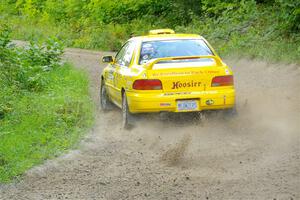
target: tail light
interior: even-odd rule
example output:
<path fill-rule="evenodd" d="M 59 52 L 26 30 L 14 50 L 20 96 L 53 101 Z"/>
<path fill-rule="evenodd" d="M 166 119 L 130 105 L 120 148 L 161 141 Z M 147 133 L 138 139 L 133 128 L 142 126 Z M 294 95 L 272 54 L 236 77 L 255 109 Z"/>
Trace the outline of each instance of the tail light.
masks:
<path fill-rule="evenodd" d="M 162 84 L 160 80 L 156 79 L 148 80 L 150 79 L 142 79 L 138 80 L 135 80 L 133 84 L 133 89 L 138 90 L 161 90 L 162 88 Z"/>
<path fill-rule="evenodd" d="M 212 85 L 212 87 L 223 86 L 232 86 L 233 84 L 233 76 L 231 75 L 227 75 L 225 76 L 217 76 L 212 79 L 211 87 Z"/>

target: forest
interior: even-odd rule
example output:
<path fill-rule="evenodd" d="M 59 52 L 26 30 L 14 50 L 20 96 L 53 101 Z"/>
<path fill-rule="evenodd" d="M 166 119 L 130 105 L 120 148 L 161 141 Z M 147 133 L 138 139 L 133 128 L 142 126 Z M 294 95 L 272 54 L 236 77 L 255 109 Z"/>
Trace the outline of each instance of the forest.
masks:
<path fill-rule="evenodd" d="M 278 61 L 289 62 L 299 62 L 300 49 L 299 45 L 300 37 L 300 1 L 288 0 L 217 0 L 213 1 L 209 0 L 123 0 L 119 1 L 115 0 L 5 0 L 0 6 L 0 24 L 8 24 L 13 30 L 13 38 L 23 40 L 39 40 L 51 36 L 55 36 L 64 41 L 67 46 L 83 48 L 115 51 L 132 35 L 146 34 L 149 30 L 159 28 L 173 28 L 176 32 L 189 33 L 197 33 L 208 39 L 222 56 L 228 55 L 254 57 L 274 62 Z"/>

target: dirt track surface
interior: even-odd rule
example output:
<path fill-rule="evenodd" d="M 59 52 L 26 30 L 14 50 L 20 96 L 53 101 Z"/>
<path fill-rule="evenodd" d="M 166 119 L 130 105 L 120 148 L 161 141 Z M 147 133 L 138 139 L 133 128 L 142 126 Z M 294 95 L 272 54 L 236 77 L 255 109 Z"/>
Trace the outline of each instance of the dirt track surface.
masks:
<path fill-rule="evenodd" d="M 0 186 L 0 199 L 205 199 L 260 199 L 293 200 L 300 199 L 300 66 L 269 64 L 256 61 L 227 59 L 227 63 L 235 70 L 235 77 L 239 115 L 235 118 L 227 119 L 217 116 L 213 116 L 200 120 L 194 115 L 188 114 L 172 116 L 171 120 L 162 122 L 157 115 L 140 116 L 132 130 L 121 130 L 121 112 L 117 109 L 104 113 L 99 110 L 95 126 L 81 143 L 79 149 L 34 168 L 26 173 L 20 182 Z M 99 73 L 104 66 L 98 63 L 103 53 L 69 49 L 66 54 L 66 58 L 73 62 L 76 66 L 86 69 L 90 75 L 93 98 L 98 102 Z"/>

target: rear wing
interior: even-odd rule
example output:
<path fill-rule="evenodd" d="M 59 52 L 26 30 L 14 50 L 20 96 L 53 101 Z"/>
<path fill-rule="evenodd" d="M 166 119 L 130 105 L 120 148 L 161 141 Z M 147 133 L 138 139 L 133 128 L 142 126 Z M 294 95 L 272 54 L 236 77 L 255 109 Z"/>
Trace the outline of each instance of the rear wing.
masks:
<path fill-rule="evenodd" d="M 146 65 L 147 70 L 148 69 L 152 69 L 154 65 L 162 61 L 169 61 L 178 60 L 195 59 L 199 59 L 203 58 L 214 59 L 214 62 L 215 60 L 217 66 L 223 66 L 223 64 L 220 58 L 216 56 L 210 55 L 207 55 L 203 56 L 187 56 L 173 57 L 169 57 L 153 59 L 149 61 Z"/>

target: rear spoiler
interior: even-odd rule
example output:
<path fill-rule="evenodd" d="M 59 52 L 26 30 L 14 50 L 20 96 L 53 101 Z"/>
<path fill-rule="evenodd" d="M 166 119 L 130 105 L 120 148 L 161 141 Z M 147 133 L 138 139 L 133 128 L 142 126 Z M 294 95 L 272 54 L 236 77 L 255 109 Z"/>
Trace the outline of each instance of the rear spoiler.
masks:
<path fill-rule="evenodd" d="M 146 65 L 147 70 L 148 69 L 152 69 L 154 65 L 162 61 L 168 61 L 177 60 L 194 59 L 198 59 L 205 58 L 214 59 L 216 63 L 217 66 L 223 66 L 223 64 L 220 58 L 216 56 L 210 55 L 206 55 L 204 56 L 187 56 L 173 57 L 169 57 L 153 59 L 149 61 Z"/>

